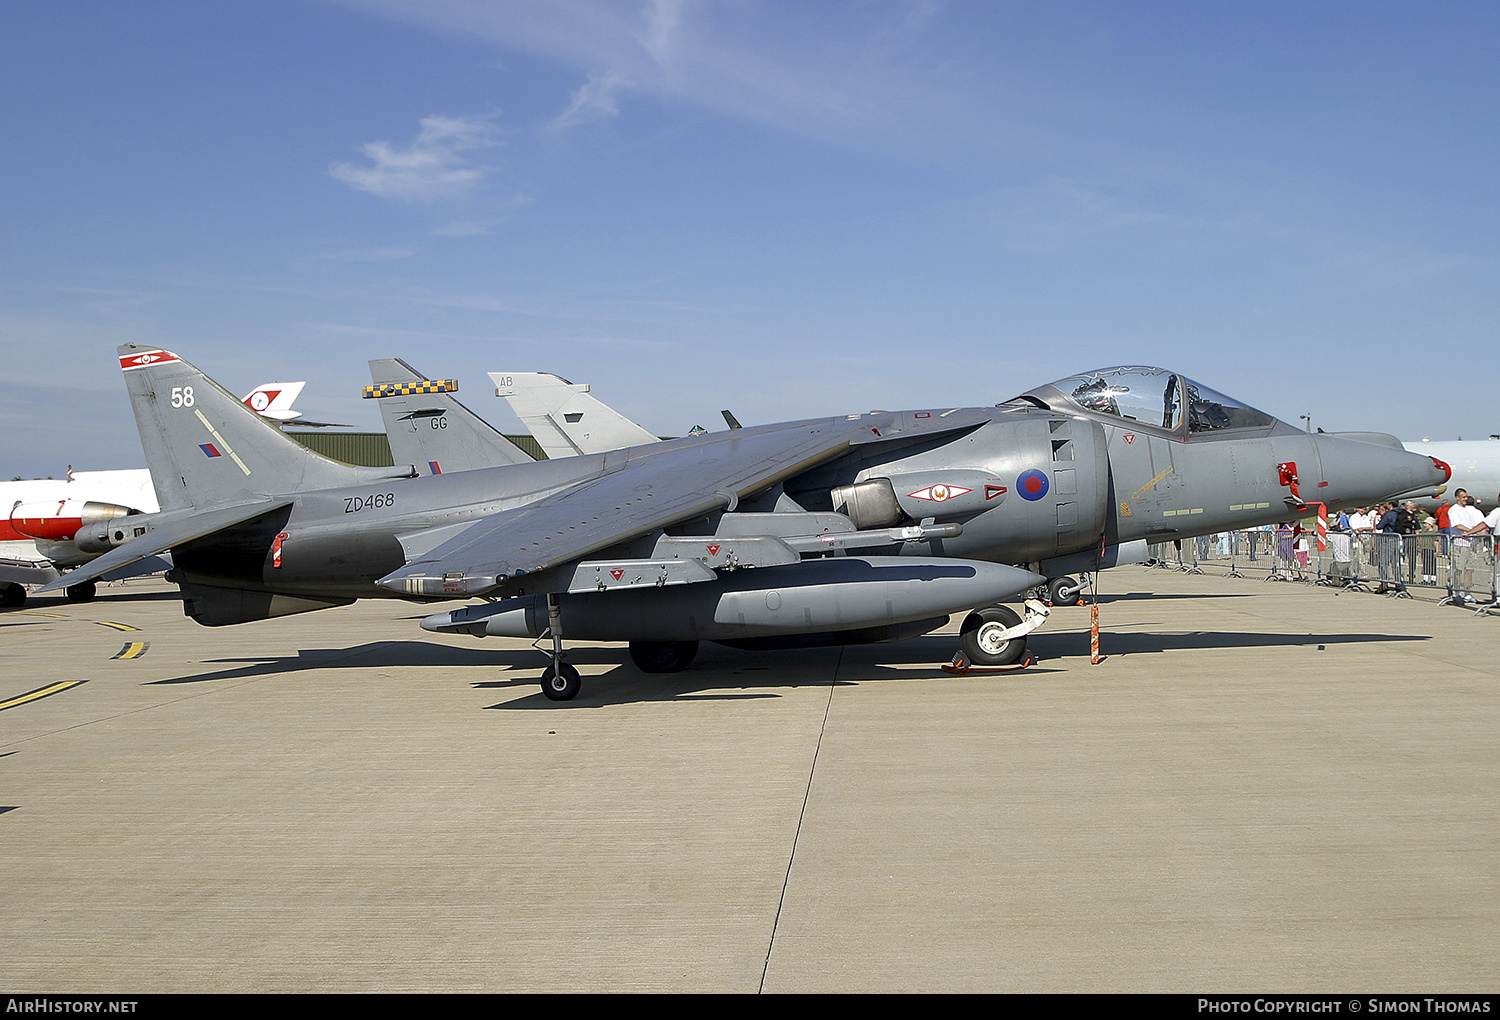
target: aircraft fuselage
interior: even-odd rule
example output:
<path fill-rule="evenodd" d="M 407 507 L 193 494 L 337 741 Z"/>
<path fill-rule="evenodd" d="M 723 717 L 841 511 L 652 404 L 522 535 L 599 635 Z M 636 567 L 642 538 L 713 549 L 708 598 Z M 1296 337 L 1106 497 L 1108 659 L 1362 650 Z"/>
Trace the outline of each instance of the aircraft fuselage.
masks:
<path fill-rule="evenodd" d="M 1333 508 L 1356 505 L 1442 480 L 1431 459 L 1364 442 L 1304 433 L 1280 421 L 1253 429 L 1183 436 L 1086 412 L 1009 405 L 997 408 L 919 411 L 852 416 L 812 424 L 849 436 L 848 451 L 783 481 L 785 493 L 805 511 L 832 511 L 837 493 L 864 486 L 887 494 L 886 509 L 872 515 L 851 503 L 844 507 L 858 529 L 951 522 L 963 526 L 959 536 L 900 543 L 895 551 L 907 556 L 942 556 L 1005 563 L 1034 563 L 1140 540 L 1159 541 L 1267 524 L 1297 516 L 1296 503 L 1322 502 Z M 291 507 L 178 548 L 175 559 L 184 581 L 299 595 L 351 598 L 397 596 L 376 583 L 409 559 L 398 536 L 471 521 L 523 505 L 641 458 L 660 458 L 665 472 L 689 459 L 699 464 L 730 456 L 739 435 L 809 427 L 807 422 L 698 436 L 603 454 L 294 494 Z M 511 580 L 496 596 L 546 590 L 546 579 L 536 574 Z M 713 535 L 711 520 L 667 528 L 668 533 Z"/>

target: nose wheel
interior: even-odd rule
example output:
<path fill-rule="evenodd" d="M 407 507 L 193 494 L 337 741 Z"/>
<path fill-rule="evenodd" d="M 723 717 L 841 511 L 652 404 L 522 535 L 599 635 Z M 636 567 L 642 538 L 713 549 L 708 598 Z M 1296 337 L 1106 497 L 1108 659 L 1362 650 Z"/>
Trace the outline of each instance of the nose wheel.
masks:
<path fill-rule="evenodd" d="M 1021 617 L 1007 606 L 995 605 L 970 613 L 961 626 L 960 643 L 964 655 L 969 662 L 982 666 L 999 666 L 1012 664 L 1020 660 L 1026 650 L 1026 638 L 1024 632 L 1017 634 L 1022 625 Z"/>
<path fill-rule="evenodd" d="M 1034 598 L 1025 603 L 1026 620 L 1008 606 L 997 604 L 975 610 L 966 617 L 960 628 L 960 651 L 954 666 L 1004 667 L 1021 662 L 1026 656 L 1027 635 L 1045 622 L 1052 610 Z"/>

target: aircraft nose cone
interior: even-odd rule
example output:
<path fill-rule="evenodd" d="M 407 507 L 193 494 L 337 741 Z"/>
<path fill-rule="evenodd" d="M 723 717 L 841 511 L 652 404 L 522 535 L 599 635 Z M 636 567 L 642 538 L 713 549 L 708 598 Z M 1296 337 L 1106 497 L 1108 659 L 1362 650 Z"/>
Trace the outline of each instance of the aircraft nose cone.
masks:
<path fill-rule="evenodd" d="M 1451 475 L 1450 467 L 1435 458 L 1406 451 L 1395 438 L 1363 434 L 1370 438 L 1356 439 L 1319 435 L 1318 444 L 1325 480 L 1323 500 L 1344 505 L 1361 505 L 1384 499 L 1430 491 L 1446 482 Z"/>

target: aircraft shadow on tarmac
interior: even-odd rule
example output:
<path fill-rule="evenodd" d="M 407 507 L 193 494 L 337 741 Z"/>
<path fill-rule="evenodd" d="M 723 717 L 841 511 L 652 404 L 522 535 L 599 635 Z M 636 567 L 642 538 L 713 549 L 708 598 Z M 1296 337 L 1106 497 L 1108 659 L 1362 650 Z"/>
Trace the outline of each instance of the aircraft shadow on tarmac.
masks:
<path fill-rule="evenodd" d="M 1180 600 L 1204 601 L 1205 597 L 1202 593 L 1159 593 L 1146 591 L 1111 594 L 1100 594 L 1097 599 L 1100 605 L 1114 602 Z M 1210 596 L 1215 600 L 1248 598 L 1255 597 L 1260 592 L 1243 592 L 1241 593 L 1220 593 Z M 1080 612 L 1086 609 L 1086 605 L 1056 611 L 1069 613 Z"/>
<path fill-rule="evenodd" d="M 1432 640 L 1429 635 L 1406 635 L 1383 633 L 1322 633 L 1294 634 L 1224 631 L 1107 631 L 1100 639 L 1107 654 L 1133 654 L 1205 649 L 1327 646 L 1379 642 Z M 1043 654 L 1047 651 L 1043 645 L 1036 650 Z M 1053 639 L 1064 636 L 1053 634 L 1046 637 Z"/>
<path fill-rule="evenodd" d="M 176 601 L 181 601 L 182 595 L 177 590 L 136 590 L 116 589 L 102 586 L 92 604 L 130 603 Z M 45 595 L 40 597 L 28 597 L 25 603 L 19 606 L 0 608 L 0 614 L 19 611 L 33 611 L 84 605 L 89 603 L 75 603 L 63 596 L 51 597 Z"/>
<path fill-rule="evenodd" d="M 151 684 L 188 684 L 269 677 L 312 670 L 433 667 L 454 672 L 454 679 L 477 689 L 524 691 L 535 695 L 484 706 L 493 709 L 553 711 L 616 704 L 680 700 L 774 698 L 776 688 L 789 689 L 811 686 L 848 686 L 886 681 L 949 678 L 939 667 L 950 660 L 956 647 L 953 635 L 934 635 L 895 644 L 815 648 L 753 653 L 705 643 L 693 667 L 676 674 L 644 674 L 626 662 L 622 646 L 576 646 L 568 649 L 568 661 L 585 668 L 602 665 L 614 667 L 585 677 L 583 692 L 576 700 L 562 703 L 547 700 L 537 688 L 544 656 L 527 648 L 462 648 L 414 640 L 386 640 L 343 648 L 302 649 L 294 656 L 206 660 L 205 665 L 223 664 L 224 668 L 147 682 Z M 1228 631 L 1165 632 L 1130 630 L 1103 633 L 1104 656 L 1213 649 L 1330 646 L 1376 642 L 1431 640 L 1428 636 L 1378 633 L 1321 633 L 1299 634 Z M 1077 667 L 1089 657 L 1087 630 L 1041 632 L 1031 637 L 1030 648 L 1040 661 L 1026 670 L 977 676 L 1036 680 Z"/>

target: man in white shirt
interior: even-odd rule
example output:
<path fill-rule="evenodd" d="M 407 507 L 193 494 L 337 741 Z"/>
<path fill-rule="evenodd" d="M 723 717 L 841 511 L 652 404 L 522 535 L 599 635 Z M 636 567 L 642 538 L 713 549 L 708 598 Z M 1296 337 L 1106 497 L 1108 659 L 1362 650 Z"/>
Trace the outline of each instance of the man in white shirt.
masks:
<path fill-rule="evenodd" d="M 1488 534 L 1493 535 L 1500 534 L 1500 497 L 1497 497 L 1497 506 L 1484 519 Z"/>
<path fill-rule="evenodd" d="M 1373 560 L 1369 546 L 1372 540 L 1371 535 L 1373 531 L 1376 517 L 1368 512 L 1366 508 L 1360 507 L 1348 516 L 1348 528 L 1351 544 L 1351 566 L 1356 580 L 1365 574 L 1367 566 Z"/>
<path fill-rule="evenodd" d="M 1452 567 L 1455 594 L 1465 602 L 1475 601 L 1472 595 L 1473 583 L 1472 574 L 1476 569 L 1488 572 L 1487 539 L 1470 537 L 1487 530 L 1484 516 L 1472 505 L 1467 491 L 1461 488 L 1455 491 L 1455 501 L 1449 512 L 1449 522 L 1455 536 L 1451 546 Z"/>

